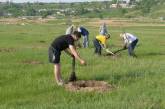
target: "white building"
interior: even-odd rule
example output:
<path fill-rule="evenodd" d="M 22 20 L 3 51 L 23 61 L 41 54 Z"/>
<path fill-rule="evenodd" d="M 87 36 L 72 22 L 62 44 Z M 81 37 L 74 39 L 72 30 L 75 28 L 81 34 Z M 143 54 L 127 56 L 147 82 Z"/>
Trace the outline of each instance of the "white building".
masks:
<path fill-rule="evenodd" d="M 130 0 L 118 0 L 116 4 L 111 4 L 111 6 L 109 7 L 114 8 L 119 8 L 117 7 L 126 8 L 132 8 L 136 5 L 129 5 Z"/>

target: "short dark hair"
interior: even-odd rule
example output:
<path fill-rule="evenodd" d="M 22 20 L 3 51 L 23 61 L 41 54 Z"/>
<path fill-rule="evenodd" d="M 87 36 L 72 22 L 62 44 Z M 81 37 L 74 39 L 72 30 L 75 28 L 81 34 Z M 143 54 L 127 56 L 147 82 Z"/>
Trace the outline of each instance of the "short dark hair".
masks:
<path fill-rule="evenodd" d="M 112 36 L 110 34 L 106 34 L 106 37 L 109 38 Z"/>
<path fill-rule="evenodd" d="M 74 30 L 73 35 L 74 35 L 79 38 L 81 38 L 81 32 L 75 31 Z"/>

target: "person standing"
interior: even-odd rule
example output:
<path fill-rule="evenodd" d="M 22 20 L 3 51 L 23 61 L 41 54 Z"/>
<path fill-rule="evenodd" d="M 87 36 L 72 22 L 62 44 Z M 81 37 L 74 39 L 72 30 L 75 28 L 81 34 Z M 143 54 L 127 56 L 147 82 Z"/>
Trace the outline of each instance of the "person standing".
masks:
<path fill-rule="evenodd" d="M 63 35 L 56 38 L 51 44 L 49 48 L 48 55 L 49 53 L 49 62 L 54 64 L 54 71 L 55 79 L 58 85 L 64 85 L 64 81 L 62 79 L 61 74 L 61 70 L 60 59 L 61 51 L 65 51 L 66 53 L 72 57 L 77 59 L 82 65 L 85 65 L 85 61 L 81 58 L 76 50 L 75 45 L 74 47 L 74 42 L 80 39 L 81 37 L 81 33 L 77 32 L 79 31 L 74 31 L 73 34 Z"/>
<path fill-rule="evenodd" d="M 104 35 L 104 37 L 107 33 L 108 34 L 106 23 L 105 22 L 100 26 L 99 33 L 100 35 Z"/>
<path fill-rule="evenodd" d="M 66 36 L 68 34 L 72 34 L 74 31 L 74 25 L 69 26 L 66 30 Z"/>

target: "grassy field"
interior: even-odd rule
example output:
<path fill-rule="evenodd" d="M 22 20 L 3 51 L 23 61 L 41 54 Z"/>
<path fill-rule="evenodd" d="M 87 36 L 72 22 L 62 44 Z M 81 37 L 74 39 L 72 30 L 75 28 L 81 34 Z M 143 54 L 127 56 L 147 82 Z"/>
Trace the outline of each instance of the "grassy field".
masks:
<path fill-rule="evenodd" d="M 115 59 L 108 57 L 101 57 L 93 56 L 93 49 L 92 40 L 98 32 L 99 27 L 91 24 L 89 19 L 73 20 L 74 24 L 82 24 L 90 30 L 90 47 L 86 49 L 80 49 L 78 50 L 83 58 L 87 61 L 87 66 L 81 66 L 77 61 L 76 70 L 77 75 L 80 80 L 102 80 L 117 87 L 116 89 L 110 92 L 102 93 L 93 92 L 91 93 L 78 92 L 76 93 L 67 91 L 62 87 L 60 87 L 55 84 L 53 70 L 53 65 L 48 63 L 48 47 L 52 40 L 59 35 L 64 34 L 66 29 L 65 20 L 55 20 L 45 23 L 25 22 L 25 25 L 17 24 L 0 24 L 0 109 L 165 109 L 165 36 L 165 27 L 164 23 L 133 22 L 129 23 L 129 26 L 123 25 L 122 21 L 120 25 L 113 25 L 109 24 L 108 28 L 112 36 L 108 43 L 112 51 L 119 49 L 122 44 L 119 35 L 123 28 L 128 32 L 135 34 L 139 37 L 139 41 L 138 46 L 135 51 L 138 57 L 137 59 L 128 57 L 127 51 L 121 52 L 121 56 Z M 61 61 L 62 67 L 62 76 L 66 81 L 71 71 L 71 58 L 64 53 L 62 53 Z"/>

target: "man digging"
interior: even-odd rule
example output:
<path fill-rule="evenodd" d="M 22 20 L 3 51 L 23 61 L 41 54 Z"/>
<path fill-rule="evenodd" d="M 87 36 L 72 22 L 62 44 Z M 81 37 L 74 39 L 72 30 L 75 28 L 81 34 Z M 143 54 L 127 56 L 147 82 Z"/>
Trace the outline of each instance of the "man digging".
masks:
<path fill-rule="evenodd" d="M 137 57 L 134 52 L 134 50 L 138 42 L 138 38 L 134 35 L 129 33 L 124 32 L 120 34 L 120 37 L 123 39 L 124 43 L 123 49 L 128 49 L 128 53 L 130 55 L 128 56 Z"/>
<path fill-rule="evenodd" d="M 55 79 L 57 83 L 59 86 L 64 85 L 64 81 L 62 80 L 60 66 L 60 59 L 61 51 L 63 51 L 63 50 L 68 54 L 79 61 L 81 61 L 79 62 L 83 65 L 85 65 L 85 61 L 81 58 L 75 48 L 74 43 L 74 42 L 79 40 L 81 37 L 81 33 L 77 31 L 74 31 L 73 34 L 63 35 L 59 37 L 56 38 L 51 44 L 49 48 L 49 62 L 54 64 L 54 71 Z"/>
<path fill-rule="evenodd" d="M 94 53 L 100 55 L 101 55 L 102 48 L 104 50 L 108 53 L 112 55 L 113 55 L 115 54 L 112 52 L 107 48 L 106 41 L 110 38 L 110 34 L 105 34 L 107 35 L 97 35 L 93 41 L 93 43 L 95 48 Z"/>

